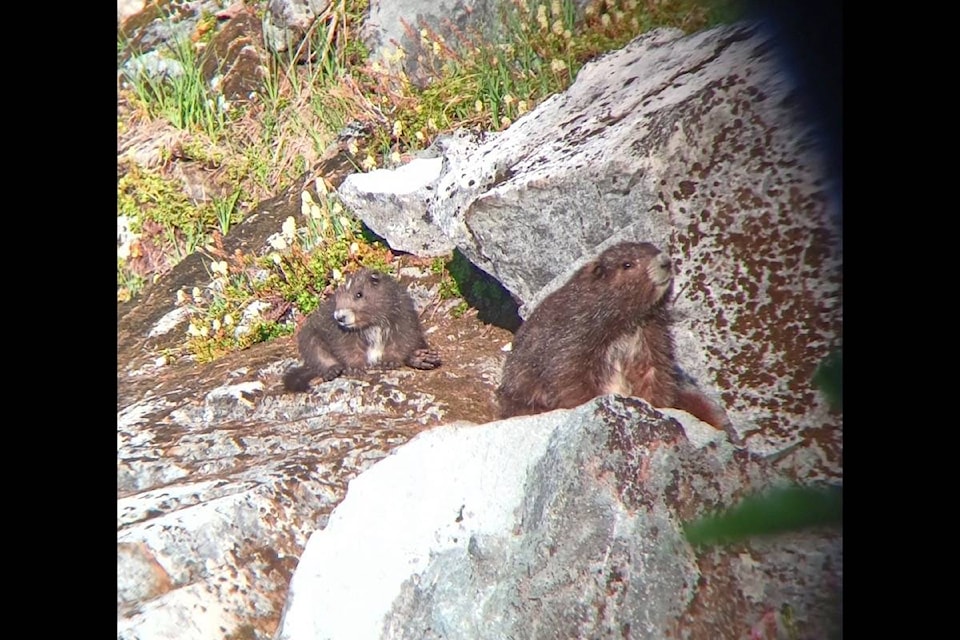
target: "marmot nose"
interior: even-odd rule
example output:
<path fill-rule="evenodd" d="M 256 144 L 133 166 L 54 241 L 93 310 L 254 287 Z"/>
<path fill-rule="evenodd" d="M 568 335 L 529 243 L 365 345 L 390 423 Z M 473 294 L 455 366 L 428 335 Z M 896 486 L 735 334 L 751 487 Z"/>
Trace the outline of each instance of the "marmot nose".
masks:
<path fill-rule="evenodd" d="M 344 311 L 339 309 L 334 311 L 333 316 L 336 321 L 341 324 L 345 322 L 346 315 Z"/>
<path fill-rule="evenodd" d="M 672 271 L 672 264 L 670 259 L 665 253 L 660 253 L 656 259 L 661 269 L 668 272 Z"/>

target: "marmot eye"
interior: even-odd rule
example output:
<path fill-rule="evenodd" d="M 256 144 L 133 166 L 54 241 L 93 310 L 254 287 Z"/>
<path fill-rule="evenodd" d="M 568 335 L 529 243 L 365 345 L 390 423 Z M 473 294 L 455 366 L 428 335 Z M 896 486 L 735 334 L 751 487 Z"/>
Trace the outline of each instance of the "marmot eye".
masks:
<path fill-rule="evenodd" d="M 622 264 L 623 269 L 629 269 L 633 267 L 633 263 L 628 261 Z"/>
<path fill-rule="evenodd" d="M 359 299 L 363 297 L 363 293 L 362 291 L 358 291 L 355 295 L 355 298 Z"/>

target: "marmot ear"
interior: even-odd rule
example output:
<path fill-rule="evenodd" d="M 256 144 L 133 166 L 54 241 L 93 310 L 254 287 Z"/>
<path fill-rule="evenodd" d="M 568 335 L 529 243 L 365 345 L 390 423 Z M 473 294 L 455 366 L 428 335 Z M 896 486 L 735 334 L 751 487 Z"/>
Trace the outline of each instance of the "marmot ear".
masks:
<path fill-rule="evenodd" d="M 598 280 L 603 278 L 607 271 L 607 270 L 603 264 L 604 263 L 597 261 L 591 270 L 593 277 Z"/>
<path fill-rule="evenodd" d="M 369 279 L 372 284 L 376 285 L 380 283 L 382 277 L 382 273 L 375 271 L 371 271 Z"/>

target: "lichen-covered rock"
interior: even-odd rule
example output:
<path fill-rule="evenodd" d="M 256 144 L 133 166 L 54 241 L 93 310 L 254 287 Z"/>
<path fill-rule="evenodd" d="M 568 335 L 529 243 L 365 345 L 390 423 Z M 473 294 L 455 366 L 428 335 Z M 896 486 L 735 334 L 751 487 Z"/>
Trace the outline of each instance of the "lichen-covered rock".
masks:
<path fill-rule="evenodd" d="M 840 421 L 811 383 L 816 366 L 841 342 L 841 280 L 836 201 L 829 196 L 832 184 L 813 141 L 812 126 L 799 111 L 795 83 L 778 65 L 772 33 L 756 23 L 738 23 L 683 37 L 678 30 L 656 30 L 583 67 L 571 88 L 549 99 L 504 132 L 479 139 L 462 134 L 438 141 L 445 167 L 422 206 L 409 208 L 418 218 L 435 224 L 469 259 L 501 281 L 529 310 L 584 262 L 612 244 L 624 240 L 650 241 L 670 254 L 675 266 L 674 332 L 680 366 L 726 408 L 736 428 L 755 451 L 770 453 L 809 438 L 811 445 L 784 460 L 798 478 L 837 476 L 840 470 Z M 344 181 L 360 218 L 370 209 L 380 219 L 390 217 L 387 199 L 356 189 L 356 177 Z"/>
<path fill-rule="evenodd" d="M 296 362 L 291 357 L 255 370 L 240 369 L 226 374 L 232 381 L 216 386 L 216 378 L 201 381 L 191 376 L 187 387 L 148 397 L 118 412 L 118 638 L 206 638 L 225 635 L 245 625 L 257 630 L 257 637 L 268 638 L 276 627 L 288 581 L 309 533 L 325 524 L 326 514 L 342 499 L 348 480 L 425 426 L 439 423 L 443 415 L 433 397 L 412 393 L 384 380 L 376 383 L 345 379 L 326 384 L 307 397 L 278 396 L 263 381 L 277 379 L 280 366 Z M 178 628 L 183 621 L 190 621 L 172 637 L 163 630 Z"/>
<path fill-rule="evenodd" d="M 266 45 L 273 53 L 297 54 L 299 49 L 300 59 L 308 53 L 300 48 L 305 36 L 317 20 L 330 6 L 330 0 L 268 0 L 261 27 Z"/>
<path fill-rule="evenodd" d="M 252 11 L 244 10 L 237 13 L 222 25 L 204 50 L 201 72 L 212 88 L 223 97 L 227 109 L 235 103 L 243 103 L 255 100 L 262 91 L 268 73 L 267 69 L 268 55 L 263 46 L 263 34 L 261 24 Z"/>
<path fill-rule="evenodd" d="M 678 423 L 636 399 L 617 399 L 607 396 L 577 408 L 476 426 L 444 427 L 425 432 L 358 477 L 324 529 L 312 535 L 291 583 L 291 592 L 278 636 L 282 640 L 321 638 L 556 638 L 647 637 L 738 638 L 773 611 L 789 608 L 798 639 L 826 637 L 840 602 L 834 597 L 842 574 L 842 549 L 836 532 L 799 533 L 720 549 L 693 549 L 684 538 L 681 524 L 770 483 L 775 476 L 763 462 L 733 449 L 721 433 L 695 446 Z M 686 427 L 702 436 L 703 424 L 684 416 Z"/>

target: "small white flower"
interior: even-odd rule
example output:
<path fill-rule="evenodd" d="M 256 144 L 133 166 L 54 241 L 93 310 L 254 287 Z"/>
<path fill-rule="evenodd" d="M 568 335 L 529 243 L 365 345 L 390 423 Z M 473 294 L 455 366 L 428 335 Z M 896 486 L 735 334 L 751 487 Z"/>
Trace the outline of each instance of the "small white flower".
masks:
<path fill-rule="evenodd" d="M 293 216 L 288 216 L 282 225 L 281 230 L 282 235 L 288 242 L 292 242 L 296 236 L 297 227 L 296 222 Z"/>
<path fill-rule="evenodd" d="M 180 306 L 185 304 L 188 300 L 187 294 L 181 289 L 177 291 L 176 295 L 177 305 Z"/>
<path fill-rule="evenodd" d="M 306 190 L 301 193 L 301 213 L 305 216 L 309 214 L 310 206 L 314 204 L 310 193 Z"/>
<path fill-rule="evenodd" d="M 359 244 L 356 242 L 352 242 L 349 248 L 349 253 L 352 255 L 356 255 L 359 251 Z"/>
<path fill-rule="evenodd" d="M 269 238 L 268 242 L 272 248 L 278 251 L 282 251 L 288 248 L 288 246 L 282 235 L 278 234 L 274 234 Z"/>
<path fill-rule="evenodd" d="M 228 272 L 228 266 L 226 261 L 213 261 L 210 266 L 211 271 L 216 274 L 220 274 L 226 276 Z"/>
<path fill-rule="evenodd" d="M 232 326 L 234 324 L 234 320 L 232 314 L 229 314 L 229 313 L 224 315 L 223 320 L 223 325 L 224 325 L 228 327 Z"/>
<path fill-rule="evenodd" d="M 403 129 L 402 121 L 398 120 L 394 122 L 392 133 L 394 138 L 398 138 L 402 135 Z"/>
<path fill-rule="evenodd" d="M 202 296 L 201 291 L 198 287 L 194 286 L 192 290 L 192 295 L 193 299 L 197 302 L 201 302 L 202 300 Z"/>
<path fill-rule="evenodd" d="M 221 327 L 221 323 L 219 319 L 218 318 L 214 318 L 211 323 L 212 328 L 214 332 L 215 332 L 219 331 Z"/>
<path fill-rule="evenodd" d="M 332 271 L 332 277 L 333 281 L 338 282 L 342 280 L 343 276 L 342 272 L 339 269 L 335 268 Z"/>
<path fill-rule="evenodd" d="M 282 260 L 281 256 L 277 253 L 273 253 L 272 255 L 271 253 L 271 259 L 274 264 L 278 266 L 282 265 Z"/>
<path fill-rule="evenodd" d="M 398 151 L 394 151 L 391 155 L 391 161 L 395 164 L 399 164 L 401 161 L 401 156 L 399 152 Z"/>

